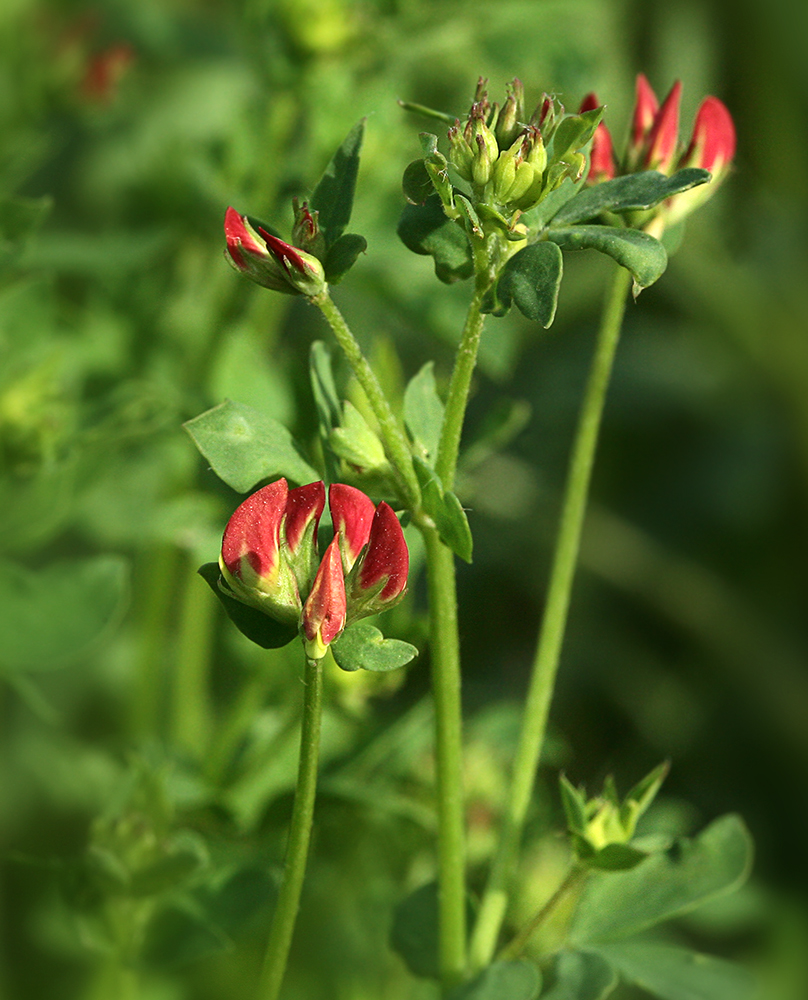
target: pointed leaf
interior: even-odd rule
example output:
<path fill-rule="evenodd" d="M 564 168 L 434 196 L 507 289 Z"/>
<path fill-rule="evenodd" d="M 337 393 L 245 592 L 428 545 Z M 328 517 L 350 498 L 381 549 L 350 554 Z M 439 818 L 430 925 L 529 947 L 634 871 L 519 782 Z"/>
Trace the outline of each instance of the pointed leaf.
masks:
<path fill-rule="evenodd" d="M 615 261 L 629 270 L 634 278 L 635 295 L 642 289 L 654 283 L 665 270 L 667 263 L 667 254 L 662 244 L 652 236 L 639 230 L 593 225 L 557 229 L 551 228 L 547 234 L 547 238 L 567 250 L 595 249 L 612 257 Z"/>
<path fill-rule="evenodd" d="M 580 114 L 566 116 L 559 124 L 552 138 L 548 162 L 552 164 L 565 159 L 567 155 L 582 148 L 592 138 L 604 112 L 604 108 L 600 107 Z"/>
<path fill-rule="evenodd" d="M 338 283 L 353 266 L 360 255 L 367 251 L 367 242 L 365 238 L 357 234 L 345 233 L 338 238 L 331 246 L 327 253 L 324 265 L 325 277 L 327 282 L 334 284 Z"/>
<path fill-rule="evenodd" d="M 421 449 L 424 459 L 431 464 L 435 461 L 444 415 L 444 406 L 437 392 L 434 374 L 434 362 L 430 361 L 425 364 L 407 385 L 404 395 L 404 418 L 407 429 L 415 445 Z"/>
<path fill-rule="evenodd" d="M 326 240 L 326 245 L 330 248 L 343 233 L 350 220 L 359 165 L 360 151 L 363 139 L 365 120 L 361 119 L 351 130 L 333 157 L 316 187 L 309 202 L 311 209 L 318 211 L 318 225 Z"/>
<path fill-rule="evenodd" d="M 423 159 L 419 159 L 411 162 L 405 169 L 402 181 L 402 189 L 407 202 L 414 205 L 423 205 L 434 192 L 433 184 Z"/>
<path fill-rule="evenodd" d="M 440 975 L 438 948 L 439 920 L 437 883 L 431 882 L 419 887 L 402 900 L 395 908 L 390 935 L 390 946 L 403 960 L 412 974 L 424 978 L 438 979 Z"/>
<path fill-rule="evenodd" d="M 524 960 L 515 961 L 496 961 L 472 980 L 451 991 L 446 1000 L 535 1000 L 541 989 L 541 975 L 537 966 L 531 962 Z"/>
<path fill-rule="evenodd" d="M 686 949 L 662 944 L 631 941 L 599 947 L 596 952 L 607 960 L 628 980 L 662 1000 L 750 1000 L 755 992 L 754 978 L 743 968 L 733 963 Z"/>
<path fill-rule="evenodd" d="M 128 597 L 128 567 L 123 559 L 113 556 L 99 556 L 90 558 L 62 561 L 33 571 L 8 560 L 0 560 L 0 671 L 49 670 L 64 666 L 81 654 L 119 619 Z"/>
<path fill-rule="evenodd" d="M 402 213 L 397 231 L 400 238 L 409 249 L 418 254 L 431 255 L 434 259 L 436 274 L 441 281 L 448 283 L 469 278 L 473 273 L 472 249 L 464 229 L 445 215 L 441 200 L 437 195 L 433 195 L 422 205 L 406 205 Z"/>
<path fill-rule="evenodd" d="M 394 639 L 386 639 L 377 627 L 364 623 L 351 625 L 330 647 L 337 663 L 343 670 L 350 671 L 362 669 L 374 672 L 385 672 L 397 669 L 407 664 L 419 654 L 417 648 L 406 642 Z"/>
<path fill-rule="evenodd" d="M 501 315 L 508 311 L 512 301 L 527 318 L 540 323 L 545 329 L 552 324 L 555 314 L 563 267 L 562 253 L 554 242 L 539 242 L 526 247 L 509 259 L 502 271 L 496 290 L 496 295 L 500 302 L 502 311 L 495 310 L 495 314 Z"/>
<path fill-rule="evenodd" d="M 263 480 L 284 477 L 299 485 L 317 480 L 321 477 L 300 455 L 289 432 L 283 425 L 251 407 L 228 400 L 183 424 L 200 451 L 220 478 L 237 492 L 246 493 Z"/>
<path fill-rule="evenodd" d="M 586 952 L 565 951 L 559 955 L 555 965 L 553 986 L 542 995 L 542 1000 L 604 1000 L 618 985 L 617 974 L 608 962 L 597 954 Z"/>
<path fill-rule="evenodd" d="M 223 592 L 219 587 L 220 571 L 218 564 L 212 562 L 203 565 L 198 571 L 220 601 L 226 613 L 235 626 L 249 639 L 265 649 L 279 648 L 286 645 L 298 636 L 297 628 L 277 622 L 257 609 L 243 603 Z"/>
<path fill-rule="evenodd" d="M 568 829 L 573 832 L 585 833 L 587 823 L 585 798 L 581 791 L 573 786 L 563 773 L 559 776 L 559 785 L 561 794 L 562 804 L 567 822 Z"/>
<path fill-rule="evenodd" d="M 443 542 L 465 561 L 471 563 L 473 543 L 471 532 L 465 512 L 455 494 L 443 488 L 434 471 L 418 456 L 414 456 L 413 463 L 422 491 L 422 505 L 424 510 L 432 519 Z"/>
<path fill-rule="evenodd" d="M 616 213 L 639 210 L 646 210 L 677 194 L 709 181 L 711 176 L 708 171 L 695 168 L 686 168 L 669 177 L 656 171 L 646 171 L 615 178 L 583 189 L 571 200 L 566 202 L 552 219 L 554 225 L 569 225 L 595 218 L 605 211 Z"/>
<path fill-rule="evenodd" d="M 714 821 L 697 838 L 677 840 L 665 853 L 651 855 L 630 871 L 594 875 L 587 884 L 576 911 L 571 930 L 571 940 L 577 945 L 585 946 L 620 940 L 735 890 L 747 877 L 751 866 L 752 850 L 751 838 L 741 819 L 731 814 Z"/>
<path fill-rule="evenodd" d="M 647 852 L 643 851 L 624 843 L 611 843 L 596 851 L 593 856 L 587 859 L 587 864 L 592 868 L 604 871 L 622 871 L 634 868 L 648 856 Z"/>

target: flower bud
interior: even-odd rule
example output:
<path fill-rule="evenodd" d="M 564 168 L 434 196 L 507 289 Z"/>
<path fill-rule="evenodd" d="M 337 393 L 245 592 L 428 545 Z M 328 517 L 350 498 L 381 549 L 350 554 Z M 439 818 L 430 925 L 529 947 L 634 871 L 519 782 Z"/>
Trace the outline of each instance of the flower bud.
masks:
<path fill-rule="evenodd" d="M 323 266 L 316 257 L 286 243 L 260 226 L 254 228 L 247 216 L 243 216 L 230 206 L 226 212 L 224 225 L 226 238 L 228 259 L 235 269 L 262 286 L 289 294 L 317 295 L 326 287 Z"/>
<path fill-rule="evenodd" d="M 323 482 L 316 482 L 290 490 L 286 502 L 283 532 L 285 543 L 284 551 L 293 570 L 301 593 L 307 593 L 317 567 L 317 531 L 325 503 L 325 488 Z"/>
<path fill-rule="evenodd" d="M 351 620 L 378 613 L 399 600 L 405 592 L 409 567 L 409 556 L 400 523 L 391 507 L 382 501 L 375 510 L 365 551 L 349 577 L 348 607 Z"/>
<path fill-rule="evenodd" d="M 616 166 L 611 135 L 606 125 L 602 122 L 597 126 L 590 149 L 590 166 L 586 184 L 592 184 L 607 180 L 614 179 L 616 172 Z M 582 102 L 580 109 L 582 113 L 602 106 L 594 92 L 587 95 Z"/>
<path fill-rule="evenodd" d="M 342 632 L 346 623 L 346 599 L 344 578 L 338 538 L 336 536 L 328 547 L 319 567 L 311 590 L 303 608 L 301 623 L 306 654 L 311 660 L 320 660 L 325 654 L 328 647 Z"/>
<path fill-rule="evenodd" d="M 260 489 L 249 497 L 237 508 L 225 528 L 220 559 L 220 568 L 224 581 L 237 599 L 263 611 L 271 617 L 284 622 L 297 622 L 301 605 L 298 587 L 295 575 L 281 548 L 281 531 L 286 514 L 288 487 L 285 478 Z"/>
<path fill-rule="evenodd" d="M 360 490 L 345 484 L 333 483 L 329 490 L 329 503 L 335 534 L 339 541 L 339 546 L 346 575 L 350 572 L 368 540 L 375 512 L 375 508 L 371 500 Z"/>
<path fill-rule="evenodd" d="M 294 215 L 294 222 L 292 232 L 292 241 L 294 246 L 321 259 L 324 255 L 326 248 L 325 239 L 319 228 L 317 211 L 311 212 L 306 202 L 300 204 L 297 198 L 293 198 L 292 202 Z"/>
<path fill-rule="evenodd" d="M 647 138 L 647 144 L 643 159 L 643 169 L 656 170 L 666 174 L 671 173 L 676 159 L 679 128 L 679 112 L 681 93 L 681 82 L 677 80 L 659 110 Z"/>
<path fill-rule="evenodd" d="M 632 172 L 638 168 L 642 160 L 648 137 L 657 115 L 659 108 L 658 101 L 654 92 L 644 74 L 638 74 L 636 81 L 636 98 L 633 114 L 630 143 L 626 153 L 626 173 Z"/>
<path fill-rule="evenodd" d="M 524 109 L 524 88 L 522 83 L 518 78 L 514 78 L 513 83 L 507 87 L 508 93 L 506 100 L 499 113 L 495 129 L 495 134 L 499 147 L 504 149 L 511 146 L 523 129 Z"/>
<path fill-rule="evenodd" d="M 474 157 L 473 151 L 460 127 L 460 123 L 458 119 L 455 124 L 448 131 L 448 137 L 450 144 L 450 161 L 462 179 L 470 182 L 472 178 L 472 165 Z"/>

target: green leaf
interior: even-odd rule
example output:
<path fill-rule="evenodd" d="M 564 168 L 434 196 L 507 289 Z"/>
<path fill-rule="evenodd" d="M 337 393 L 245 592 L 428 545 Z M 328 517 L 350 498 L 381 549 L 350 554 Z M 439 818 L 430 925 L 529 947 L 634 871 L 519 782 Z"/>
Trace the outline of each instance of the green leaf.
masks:
<path fill-rule="evenodd" d="M 473 540 L 467 518 L 460 502 L 454 493 L 443 488 L 435 472 L 418 456 L 413 456 L 413 464 L 422 492 L 422 505 L 425 512 L 431 517 L 443 542 L 462 559 L 468 563 L 472 561 Z"/>
<path fill-rule="evenodd" d="M 402 900 L 395 908 L 390 935 L 390 946 L 403 960 L 410 971 L 417 977 L 438 979 L 440 975 L 438 944 L 439 925 L 438 886 L 435 881 L 419 887 Z"/>
<path fill-rule="evenodd" d="M 667 254 L 662 244 L 649 234 L 634 229 L 590 225 L 556 229 L 552 228 L 547 232 L 547 238 L 567 250 L 595 249 L 610 256 L 618 263 L 630 271 L 634 279 L 634 294 L 654 283 L 665 270 L 667 263 Z"/>
<path fill-rule="evenodd" d="M 582 792 L 567 779 L 566 775 L 562 773 L 559 777 L 559 784 L 563 809 L 565 814 L 568 829 L 572 832 L 585 833 L 587 824 L 586 807 L 586 800 Z"/>
<path fill-rule="evenodd" d="M 553 986 L 542 995 L 542 1000 L 603 1000 L 618 986 L 618 977 L 611 965 L 597 954 L 586 952 L 564 951 L 558 957 L 555 964 Z"/>
<path fill-rule="evenodd" d="M 750 1000 L 755 992 L 754 978 L 743 968 L 731 962 L 697 953 L 688 949 L 661 944 L 630 941 L 597 948 L 597 952 L 608 961 L 628 980 L 662 1000 Z"/>
<path fill-rule="evenodd" d="M 403 405 L 405 425 L 414 444 L 423 452 L 422 457 L 430 464 L 435 462 L 444 415 L 444 405 L 437 392 L 434 374 L 434 363 L 431 361 L 426 363 L 409 382 L 405 390 Z"/>
<path fill-rule="evenodd" d="M 405 169 L 402 181 L 403 192 L 408 204 L 423 205 L 434 192 L 432 181 L 423 159 L 419 159 L 411 162 Z"/>
<path fill-rule="evenodd" d="M 318 225 L 326 240 L 326 245 L 330 248 L 342 234 L 350 220 L 359 166 L 360 151 L 363 139 L 365 122 L 363 118 L 351 130 L 333 157 L 316 187 L 309 202 L 311 209 L 318 212 Z"/>
<path fill-rule="evenodd" d="M 129 590 L 128 566 L 124 560 L 115 556 L 99 556 L 85 559 L 62 561 L 37 570 L 31 570 L 8 560 L 0 560 L 0 671 L 51 670 L 68 664 L 101 638 L 119 619 L 127 602 Z"/>
<path fill-rule="evenodd" d="M 469 278 L 473 273 L 473 262 L 471 246 L 463 228 L 445 215 L 441 200 L 437 195 L 433 195 L 422 205 L 408 205 L 404 208 L 397 229 L 398 235 L 407 247 L 415 253 L 434 257 L 436 276 L 446 284 Z"/>
<path fill-rule="evenodd" d="M 236 627 L 250 640 L 265 649 L 279 648 L 286 645 L 298 636 L 296 627 L 277 622 L 256 608 L 243 603 L 225 593 L 219 586 L 220 570 L 217 563 L 211 562 L 200 567 L 198 571 L 220 601 L 227 615 Z"/>
<path fill-rule="evenodd" d="M 316 341 L 311 344 L 310 355 L 310 382 L 320 425 L 321 435 L 326 438 L 340 421 L 341 409 L 339 396 L 336 389 L 333 373 L 331 352 L 323 341 Z"/>
<path fill-rule="evenodd" d="M 330 648 L 337 663 L 343 670 L 350 671 L 362 669 L 374 672 L 386 672 L 397 669 L 407 664 L 419 654 L 417 648 L 406 642 L 394 639 L 386 639 L 378 628 L 368 623 L 351 625 Z"/>
<path fill-rule="evenodd" d="M 586 864 L 595 869 L 605 871 L 622 871 L 634 868 L 648 856 L 647 852 L 638 849 L 628 844 L 615 842 L 608 844 L 586 859 Z"/>
<path fill-rule="evenodd" d="M 288 430 L 277 421 L 246 405 L 228 400 L 183 424 L 201 453 L 209 462 L 213 470 L 225 483 L 238 492 L 247 493 L 263 480 L 284 477 L 299 484 L 316 481 L 321 477 L 300 455 Z"/>
<path fill-rule="evenodd" d="M 615 178 L 583 189 L 575 197 L 564 204 L 553 218 L 553 224 L 569 225 L 592 219 L 606 211 L 616 213 L 650 209 L 664 200 L 682 192 L 709 181 L 711 176 L 708 171 L 696 168 L 686 168 L 669 177 L 656 171 L 646 171 Z"/>
<path fill-rule="evenodd" d="M 497 961 L 485 969 L 475 978 L 451 991 L 446 1000 L 535 1000 L 539 995 L 541 987 L 541 975 L 536 965 L 525 960 Z"/>
<path fill-rule="evenodd" d="M 536 234 L 540 233 L 557 214 L 561 207 L 576 196 L 579 191 L 583 189 L 585 182 L 585 176 L 582 176 L 577 182 L 567 177 L 560 186 L 543 197 L 537 206 L 524 213 L 520 218 L 520 222 L 527 226 L 531 233 Z"/>
<path fill-rule="evenodd" d="M 592 138 L 605 110 L 601 107 L 579 114 L 566 116 L 559 124 L 553 136 L 549 151 L 548 165 L 564 160 L 569 154 L 582 148 Z"/>
<path fill-rule="evenodd" d="M 353 266 L 360 255 L 367 251 L 367 242 L 365 238 L 357 234 L 345 233 L 338 238 L 331 246 L 327 253 L 324 265 L 325 277 L 328 283 L 336 285 Z"/>
<path fill-rule="evenodd" d="M 697 838 L 677 840 L 665 853 L 651 855 L 630 871 L 593 875 L 582 896 L 574 917 L 570 938 L 573 943 L 584 947 L 625 938 L 735 890 L 747 877 L 751 866 L 752 850 L 751 838 L 741 819 L 731 814 L 714 821 Z"/>
<path fill-rule="evenodd" d="M 555 314 L 563 267 L 562 253 L 554 242 L 538 242 L 524 248 L 508 260 L 503 269 L 496 288 L 496 295 L 500 304 L 492 311 L 497 315 L 505 315 L 513 301 L 527 318 L 540 323 L 545 329 L 552 324 Z"/>

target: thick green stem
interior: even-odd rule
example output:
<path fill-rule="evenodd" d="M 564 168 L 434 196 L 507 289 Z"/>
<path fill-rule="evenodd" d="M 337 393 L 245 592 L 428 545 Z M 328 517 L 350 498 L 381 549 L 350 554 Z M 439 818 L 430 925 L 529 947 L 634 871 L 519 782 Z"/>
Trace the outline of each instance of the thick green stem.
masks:
<path fill-rule="evenodd" d="M 386 451 L 402 491 L 403 498 L 410 509 L 417 509 L 420 502 L 420 488 L 413 468 L 411 449 L 401 426 L 394 415 L 387 399 L 374 373 L 344 318 L 326 290 L 309 300 L 321 310 L 365 394 L 377 420 Z"/>
<path fill-rule="evenodd" d="M 603 409 L 624 313 L 630 278 L 629 272 L 621 268 L 617 272 L 606 299 L 571 456 L 546 601 L 525 707 L 519 744 L 514 763 L 510 794 L 499 843 L 477 918 L 471 945 L 471 962 L 474 969 L 484 968 L 493 956 L 507 906 L 508 891 L 543 746 L 549 707 L 553 691 L 567 619 L 573 580 Z"/>
<path fill-rule="evenodd" d="M 267 946 L 257 1000 L 277 1000 L 285 972 L 295 924 L 306 866 L 313 819 L 316 786 L 322 707 L 322 670 L 320 661 L 307 660 L 306 668 L 298 774 L 284 870 Z"/>
<path fill-rule="evenodd" d="M 447 989 L 463 978 L 466 966 L 465 853 L 465 818 L 463 792 L 461 687 L 454 554 L 442 543 L 435 529 L 425 529 L 423 533 L 426 546 L 429 601 L 431 674 L 435 713 L 437 808 L 438 814 L 439 896 L 439 957 L 442 983 Z"/>

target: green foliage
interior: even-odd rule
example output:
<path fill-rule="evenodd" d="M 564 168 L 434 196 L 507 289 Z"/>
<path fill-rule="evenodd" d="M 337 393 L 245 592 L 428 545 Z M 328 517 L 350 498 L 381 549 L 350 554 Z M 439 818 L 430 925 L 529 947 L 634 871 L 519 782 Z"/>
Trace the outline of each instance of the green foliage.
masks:
<path fill-rule="evenodd" d="M 596 953 L 583 951 L 562 951 L 557 957 L 554 963 L 552 985 L 542 996 L 542 1000 L 605 1000 L 618 985 L 618 976 L 611 963 Z"/>
<path fill-rule="evenodd" d="M 360 154 L 366 122 L 362 120 L 353 127 L 332 158 L 311 196 L 310 208 L 318 213 L 319 228 L 325 237 L 330 256 L 351 218 L 359 166 Z M 354 259 L 360 253 L 362 248 L 354 253 Z M 353 237 L 354 243 L 363 238 Z"/>
<path fill-rule="evenodd" d="M 432 519 L 443 542 L 464 561 L 470 563 L 472 559 L 473 540 L 466 515 L 458 498 L 452 491 L 444 489 L 435 472 L 423 460 L 416 456 L 413 461 L 422 491 L 422 504 L 424 512 Z"/>
<path fill-rule="evenodd" d="M 541 987 L 541 975 L 538 968 L 532 962 L 522 961 L 497 961 L 483 971 L 474 979 L 449 993 L 449 1000 L 537 1000 Z"/>
<path fill-rule="evenodd" d="M 508 260 L 501 272 L 488 309 L 496 316 L 506 315 L 513 301 L 526 318 L 538 322 L 547 329 L 552 323 L 555 315 L 563 268 L 562 254 L 558 246 L 551 242 L 538 242 L 525 247 Z"/>
<path fill-rule="evenodd" d="M 444 406 L 437 392 L 434 371 L 434 362 L 428 361 L 408 383 L 404 395 L 404 420 L 414 446 L 422 459 L 433 467 L 437 454 L 444 414 Z"/>
<path fill-rule="evenodd" d="M 319 479 L 318 473 L 303 458 L 294 443 L 290 433 L 282 424 L 246 405 L 228 400 L 185 423 L 185 427 L 195 444 L 219 477 L 233 489 L 246 494 L 262 481 L 284 477 L 297 484 L 309 483 Z"/>
<path fill-rule="evenodd" d="M 619 177 L 582 189 L 572 198 L 564 203 L 552 217 L 552 224 L 565 226 L 583 222 L 593 219 L 605 212 L 620 213 L 648 209 L 677 194 L 709 181 L 710 176 L 707 171 L 695 168 L 685 168 L 668 177 L 656 171 L 644 171 Z"/>
<path fill-rule="evenodd" d="M 200 567 L 198 571 L 220 602 L 231 622 L 238 628 L 240 632 L 263 649 L 274 649 L 283 647 L 297 638 L 298 633 L 295 627 L 277 621 L 256 608 L 246 604 L 231 596 L 220 585 L 221 575 L 218 563 L 211 562 Z"/>
<path fill-rule="evenodd" d="M 473 270 L 472 250 L 467 236 L 463 229 L 445 215 L 440 197 L 432 195 L 422 204 L 408 204 L 403 210 L 398 226 L 398 235 L 410 250 L 421 255 L 433 256 L 436 276 L 442 281 L 448 284 L 471 277 Z"/>
<path fill-rule="evenodd" d="M 644 232 L 607 226 L 580 225 L 568 228 L 551 228 L 546 236 L 563 249 L 574 250 L 595 249 L 613 258 L 616 262 L 630 271 L 634 280 L 634 295 L 655 282 L 667 268 L 667 254 L 662 244 L 652 236 Z"/>
<path fill-rule="evenodd" d="M 410 644 L 397 639 L 386 639 L 376 626 L 365 623 L 349 626 L 331 647 L 334 658 L 339 666 L 346 671 L 364 670 L 381 673 L 397 669 L 407 664 L 418 655 L 418 650 Z"/>

